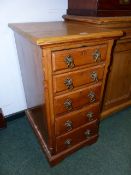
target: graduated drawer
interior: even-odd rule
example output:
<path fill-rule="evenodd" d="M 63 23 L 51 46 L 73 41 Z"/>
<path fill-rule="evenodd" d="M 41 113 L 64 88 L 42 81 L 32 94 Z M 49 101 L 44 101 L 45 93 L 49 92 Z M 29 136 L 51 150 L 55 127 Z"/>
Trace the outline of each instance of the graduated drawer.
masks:
<path fill-rule="evenodd" d="M 76 67 L 88 64 L 96 64 L 101 62 L 105 60 L 106 58 L 107 49 L 107 45 L 105 44 L 101 45 L 93 46 L 77 48 L 73 49 L 69 49 L 65 50 L 57 51 L 52 52 L 52 59 L 53 71 L 56 71 L 64 69 L 72 69 Z"/>
<path fill-rule="evenodd" d="M 63 117 L 60 117 L 56 118 L 55 123 L 55 130 L 56 136 L 58 136 L 69 132 L 81 126 L 82 125 L 89 123 L 96 120 L 99 120 L 99 103 L 98 103 L 91 105 L 84 108 L 80 110 L 75 111 L 62 116 Z"/>
<path fill-rule="evenodd" d="M 101 92 L 101 85 L 102 87 L 101 83 L 100 83 L 84 88 L 82 88 L 78 90 L 74 91 L 70 93 L 65 93 L 64 95 L 56 96 L 54 99 L 54 110 L 55 114 L 58 114 L 56 115 L 63 113 L 69 112 L 75 110 L 75 109 L 83 107 L 85 105 L 94 103 L 98 101 L 99 101 Z"/>
<path fill-rule="evenodd" d="M 100 65 L 98 66 L 97 66 L 89 68 L 79 70 L 75 71 L 62 74 L 54 76 L 53 79 L 53 85 L 54 89 L 53 87 L 55 93 L 60 92 L 66 90 L 73 90 L 73 89 L 82 85 L 89 84 L 87 83 L 97 82 L 103 78 L 104 69 L 104 65 Z"/>
<path fill-rule="evenodd" d="M 93 122 L 93 123 L 85 125 L 67 134 L 65 134 L 56 138 L 56 152 L 60 152 L 64 150 L 68 149 L 76 145 L 77 144 L 79 144 L 84 141 L 90 141 L 94 136 L 98 135 L 98 122 Z"/>

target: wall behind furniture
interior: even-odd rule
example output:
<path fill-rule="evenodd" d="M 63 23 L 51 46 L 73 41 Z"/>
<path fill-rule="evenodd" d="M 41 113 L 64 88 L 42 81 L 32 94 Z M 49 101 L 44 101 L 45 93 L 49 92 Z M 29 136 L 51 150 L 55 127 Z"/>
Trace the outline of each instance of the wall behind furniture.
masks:
<path fill-rule="evenodd" d="M 2 109 L 4 113 L 4 115 L 8 115 L 14 113 L 24 110 L 26 107 L 26 105 L 24 93 L 21 76 L 18 60 L 16 48 L 13 33 L 9 27 L 8 29 L 8 23 L 26 22 L 45 21 L 55 21 L 62 20 L 62 15 L 66 13 L 67 5 L 67 0 L 12 0 L 14 1 L 6 0 L 1 0 L 0 3 L 0 58 L 0 106 Z"/>

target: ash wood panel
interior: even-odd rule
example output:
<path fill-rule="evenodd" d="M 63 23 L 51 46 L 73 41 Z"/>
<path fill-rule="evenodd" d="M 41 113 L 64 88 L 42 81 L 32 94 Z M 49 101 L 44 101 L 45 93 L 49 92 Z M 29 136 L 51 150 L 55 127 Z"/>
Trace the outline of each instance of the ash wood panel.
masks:
<path fill-rule="evenodd" d="M 100 51 L 101 55 L 101 61 L 104 61 L 106 58 L 107 45 L 106 44 L 104 45 L 99 45 L 95 46 L 83 47 L 75 49 L 66 50 L 60 51 L 52 52 L 52 60 L 53 70 L 56 71 L 64 69 L 67 69 L 67 64 L 65 63 L 65 59 L 67 56 L 71 56 L 73 59 L 75 67 L 77 67 L 88 64 L 96 64 L 95 60 L 93 58 L 93 52 L 94 54 L 97 48 Z"/>
<path fill-rule="evenodd" d="M 65 101 L 69 99 L 70 100 L 72 101 L 72 109 L 71 111 L 75 110 L 75 109 L 83 107 L 85 105 L 91 104 L 92 102 L 91 103 L 89 96 L 88 98 L 88 94 L 91 92 L 94 92 L 95 94 L 95 98 L 97 99 L 93 102 L 96 102 L 100 100 L 101 90 L 101 85 L 102 87 L 101 83 L 100 83 L 93 85 L 86 88 L 82 88 L 79 90 L 69 93 L 59 96 L 56 96 L 54 99 L 54 110 L 55 114 L 59 115 L 63 113 L 66 113 L 71 112 L 67 110 L 64 105 Z"/>
<path fill-rule="evenodd" d="M 56 144 L 56 152 L 60 152 L 66 149 L 68 149 L 73 146 L 85 140 L 91 141 L 89 140 L 91 140 L 93 136 L 97 135 L 98 131 L 98 123 L 96 122 L 89 124 L 83 126 L 78 129 L 67 134 L 65 134 L 61 136 L 57 137 Z M 90 136 L 87 139 L 85 133 L 88 130 L 92 131 L 91 132 Z M 67 139 L 71 139 L 71 143 L 72 144 L 68 145 L 65 144 L 66 140 L 69 140 Z"/>
<path fill-rule="evenodd" d="M 89 69 L 84 69 L 73 72 L 71 72 L 64 74 L 57 75 L 53 77 L 54 91 L 55 93 L 60 92 L 65 90 L 72 91 L 73 89 L 83 85 L 86 85 L 86 83 L 89 87 L 90 83 L 96 83 L 102 80 L 104 71 L 104 65 L 100 65 L 96 67 L 87 68 Z M 65 81 L 68 79 L 72 80 L 73 88 L 72 90 L 68 89 L 68 86 L 66 86 Z M 92 77 L 92 75 L 94 72 L 97 76 L 97 80 L 94 80 Z"/>
<path fill-rule="evenodd" d="M 86 107 L 80 110 L 75 111 L 62 116 L 63 117 L 60 117 L 56 118 L 55 130 L 56 136 L 60 136 L 59 135 L 67 133 L 87 123 L 89 123 L 93 121 L 99 120 L 99 103 L 94 104 L 89 106 L 86 106 Z M 72 129 L 68 130 L 68 127 L 64 124 L 68 121 L 71 121 L 72 123 Z M 93 113 L 92 118 L 89 118 L 87 114 L 89 113 Z"/>

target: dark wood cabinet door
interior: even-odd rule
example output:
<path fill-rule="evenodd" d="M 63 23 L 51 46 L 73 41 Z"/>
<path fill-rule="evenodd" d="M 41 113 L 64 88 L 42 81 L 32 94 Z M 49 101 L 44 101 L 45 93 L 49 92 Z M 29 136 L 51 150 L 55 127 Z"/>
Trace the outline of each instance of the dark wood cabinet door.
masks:
<path fill-rule="evenodd" d="M 112 112 L 116 111 L 121 108 L 128 106 L 128 104 L 131 104 L 131 50 L 126 50 L 122 52 L 115 52 L 114 54 L 113 61 L 111 69 L 107 83 L 106 90 L 105 99 L 104 101 L 103 112 L 102 116 L 106 116 L 110 114 Z M 125 45 L 125 49 L 127 48 L 128 49 L 126 42 Z M 131 43 L 130 44 L 131 46 Z"/>

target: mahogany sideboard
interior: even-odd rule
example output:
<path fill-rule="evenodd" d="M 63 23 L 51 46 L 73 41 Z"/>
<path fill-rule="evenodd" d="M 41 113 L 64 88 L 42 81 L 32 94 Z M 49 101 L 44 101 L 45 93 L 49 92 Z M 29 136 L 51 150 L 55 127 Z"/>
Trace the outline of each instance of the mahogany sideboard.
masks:
<path fill-rule="evenodd" d="M 114 48 L 110 69 L 108 77 L 108 80 L 106 84 L 104 101 L 102 109 L 101 118 L 104 118 L 109 116 L 113 113 L 125 108 L 129 106 L 131 106 L 131 17 L 125 17 L 127 16 L 119 17 L 95 17 L 83 16 L 63 15 L 64 19 L 68 21 L 78 21 L 83 23 L 88 23 L 89 26 L 100 27 L 98 28 L 105 29 L 118 29 L 123 31 L 124 33 L 123 37 L 122 37 L 115 43 Z"/>
<path fill-rule="evenodd" d="M 115 39 L 122 36 L 123 32 L 119 30 L 101 29 L 87 26 L 89 25 L 75 22 L 46 22 L 44 23 L 9 24 L 9 26 L 14 30 L 18 54 L 22 76 L 26 99 L 28 108 L 26 112 L 28 118 L 38 138 L 50 164 L 54 165 L 64 158 L 66 156 L 72 153 L 83 146 L 92 144 L 96 142 L 99 134 L 99 118 L 106 78 L 109 68 L 112 47 Z"/>
<path fill-rule="evenodd" d="M 131 0 L 68 0 L 68 5 L 67 14 L 69 15 L 73 15 L 90 16 L 100 17 L 123 16 L 130 16 L 131 14 Z"/>

